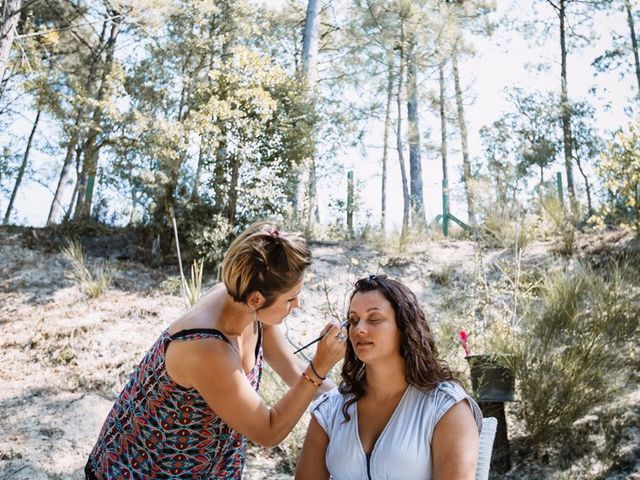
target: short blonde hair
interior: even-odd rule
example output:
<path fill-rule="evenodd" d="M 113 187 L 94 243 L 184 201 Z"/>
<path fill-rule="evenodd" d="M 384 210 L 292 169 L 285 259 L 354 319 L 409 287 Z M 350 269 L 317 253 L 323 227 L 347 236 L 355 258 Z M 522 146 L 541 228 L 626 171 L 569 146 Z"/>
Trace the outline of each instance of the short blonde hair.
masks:
<path fill-rule="evenodd" d="M 273 303 L 278 295 L 292 288 L 301 281 L 305 270 L 311 263 L 311 253 L 306 241 L 300 234 L 283 232 L 273 223 L 265 222 L 251 225 L 232 242 L 225 254 L 222 264 L 222 280 L 229 294 L 237 301 L 246 303 L 250 293 L 258 290 L 265 298 L 265 303 L 262 308 L 267 307 Z"/>

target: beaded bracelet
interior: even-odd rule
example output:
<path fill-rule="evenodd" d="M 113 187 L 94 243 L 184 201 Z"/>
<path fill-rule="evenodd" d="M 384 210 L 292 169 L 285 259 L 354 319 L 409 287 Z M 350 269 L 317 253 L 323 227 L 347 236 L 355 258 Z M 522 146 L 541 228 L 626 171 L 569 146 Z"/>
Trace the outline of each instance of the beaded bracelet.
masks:
<path fill-rule="evenodd" d="M 326 376 L 322 377 L 324 376 L 319 375 L 314 366 L 312 362 L 313 361 L 309 361 L 309 364 L 314 375 L 318 378 L 323 381 L 326 380 Z"/>
<path fill-rule="evenodd" d="M 302 376 L 307 380 L 309 381 L 317 387 L 321 386 L 322 384 L 322 382 L 317 382 L 310 377 L 310 376 L 305 373 L 307 372 L 302 372 Z"/>

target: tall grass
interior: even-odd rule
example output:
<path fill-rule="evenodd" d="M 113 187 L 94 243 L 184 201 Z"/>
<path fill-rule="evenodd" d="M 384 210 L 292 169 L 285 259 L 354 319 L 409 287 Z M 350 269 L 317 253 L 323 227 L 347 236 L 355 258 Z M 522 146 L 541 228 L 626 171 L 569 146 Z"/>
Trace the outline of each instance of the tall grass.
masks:
<path fill-rule="evenodd" d="M 112 269 L 102 262 L 92 267 L 89 266 L 82 246 L 78 241 L 66 239 L 61 251 L 66 260 L 70 262 L 71 266 L 71 271 L 70 276 L 83 291 L 91 298 L 98 298 L 105 290 L 111 286 L 113 275 Z"/>

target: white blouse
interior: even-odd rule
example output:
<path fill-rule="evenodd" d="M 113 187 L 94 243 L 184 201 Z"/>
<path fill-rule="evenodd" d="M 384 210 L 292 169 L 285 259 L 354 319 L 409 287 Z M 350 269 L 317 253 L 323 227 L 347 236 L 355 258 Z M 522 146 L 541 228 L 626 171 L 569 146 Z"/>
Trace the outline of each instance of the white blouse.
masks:
<path fill-rule="evenodd" d="M 428 480 L 432 479 L 431 450 L 430 446 L 435 426 L 447 410 L 460 401 L 467 400 L 473 412 L 479 431 L 482 427 L 482 413 L 474 400 L 469 397 L 460 385 L 450 382 L 444 382 L 434 389 L 427 391 L 409 385 L 391 417 L 377 440 L 369 457 L 364 452 L 358 431 L 358 420 L 356 402 L 349 406 L 350 421 L 345 422 L 342 407 L 348 396 L 344 396 L 335 389 L 322 395 L 311 405 L 311 412 L 329 437 L 325 460 L 332 479 L 337 480 Z"/>

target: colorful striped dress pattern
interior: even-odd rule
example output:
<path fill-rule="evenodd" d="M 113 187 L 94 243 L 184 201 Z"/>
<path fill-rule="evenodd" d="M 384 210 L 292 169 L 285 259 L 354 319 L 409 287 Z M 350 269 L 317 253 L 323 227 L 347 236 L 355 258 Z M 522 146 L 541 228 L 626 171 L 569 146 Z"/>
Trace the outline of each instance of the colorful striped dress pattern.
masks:
<path fill-rule="evenodd" d="M 146 479 L 240 479 L 245 461 L 246 440 L 243 436 L 224 423 L 211 409 L 201 395 L 194 389 L 183 388 L 172 381 L 165 368 L 165 351 L 171 341 L 184 341 L 209 338 L 216 338 L 230 342 L 221 332 L 211 329 L 182 330 L 171 337 L 167 331 L 163 332 L 136 369 L 116 401 L 107 418 L 85 468 L 86 477 L 91 480 Z M 262 371 L 263 356 L 262 347 L 262 328 L 260 324 L 256 353 L 256 363 L 247 376 L 254 389 L 258 392 Z"/>

